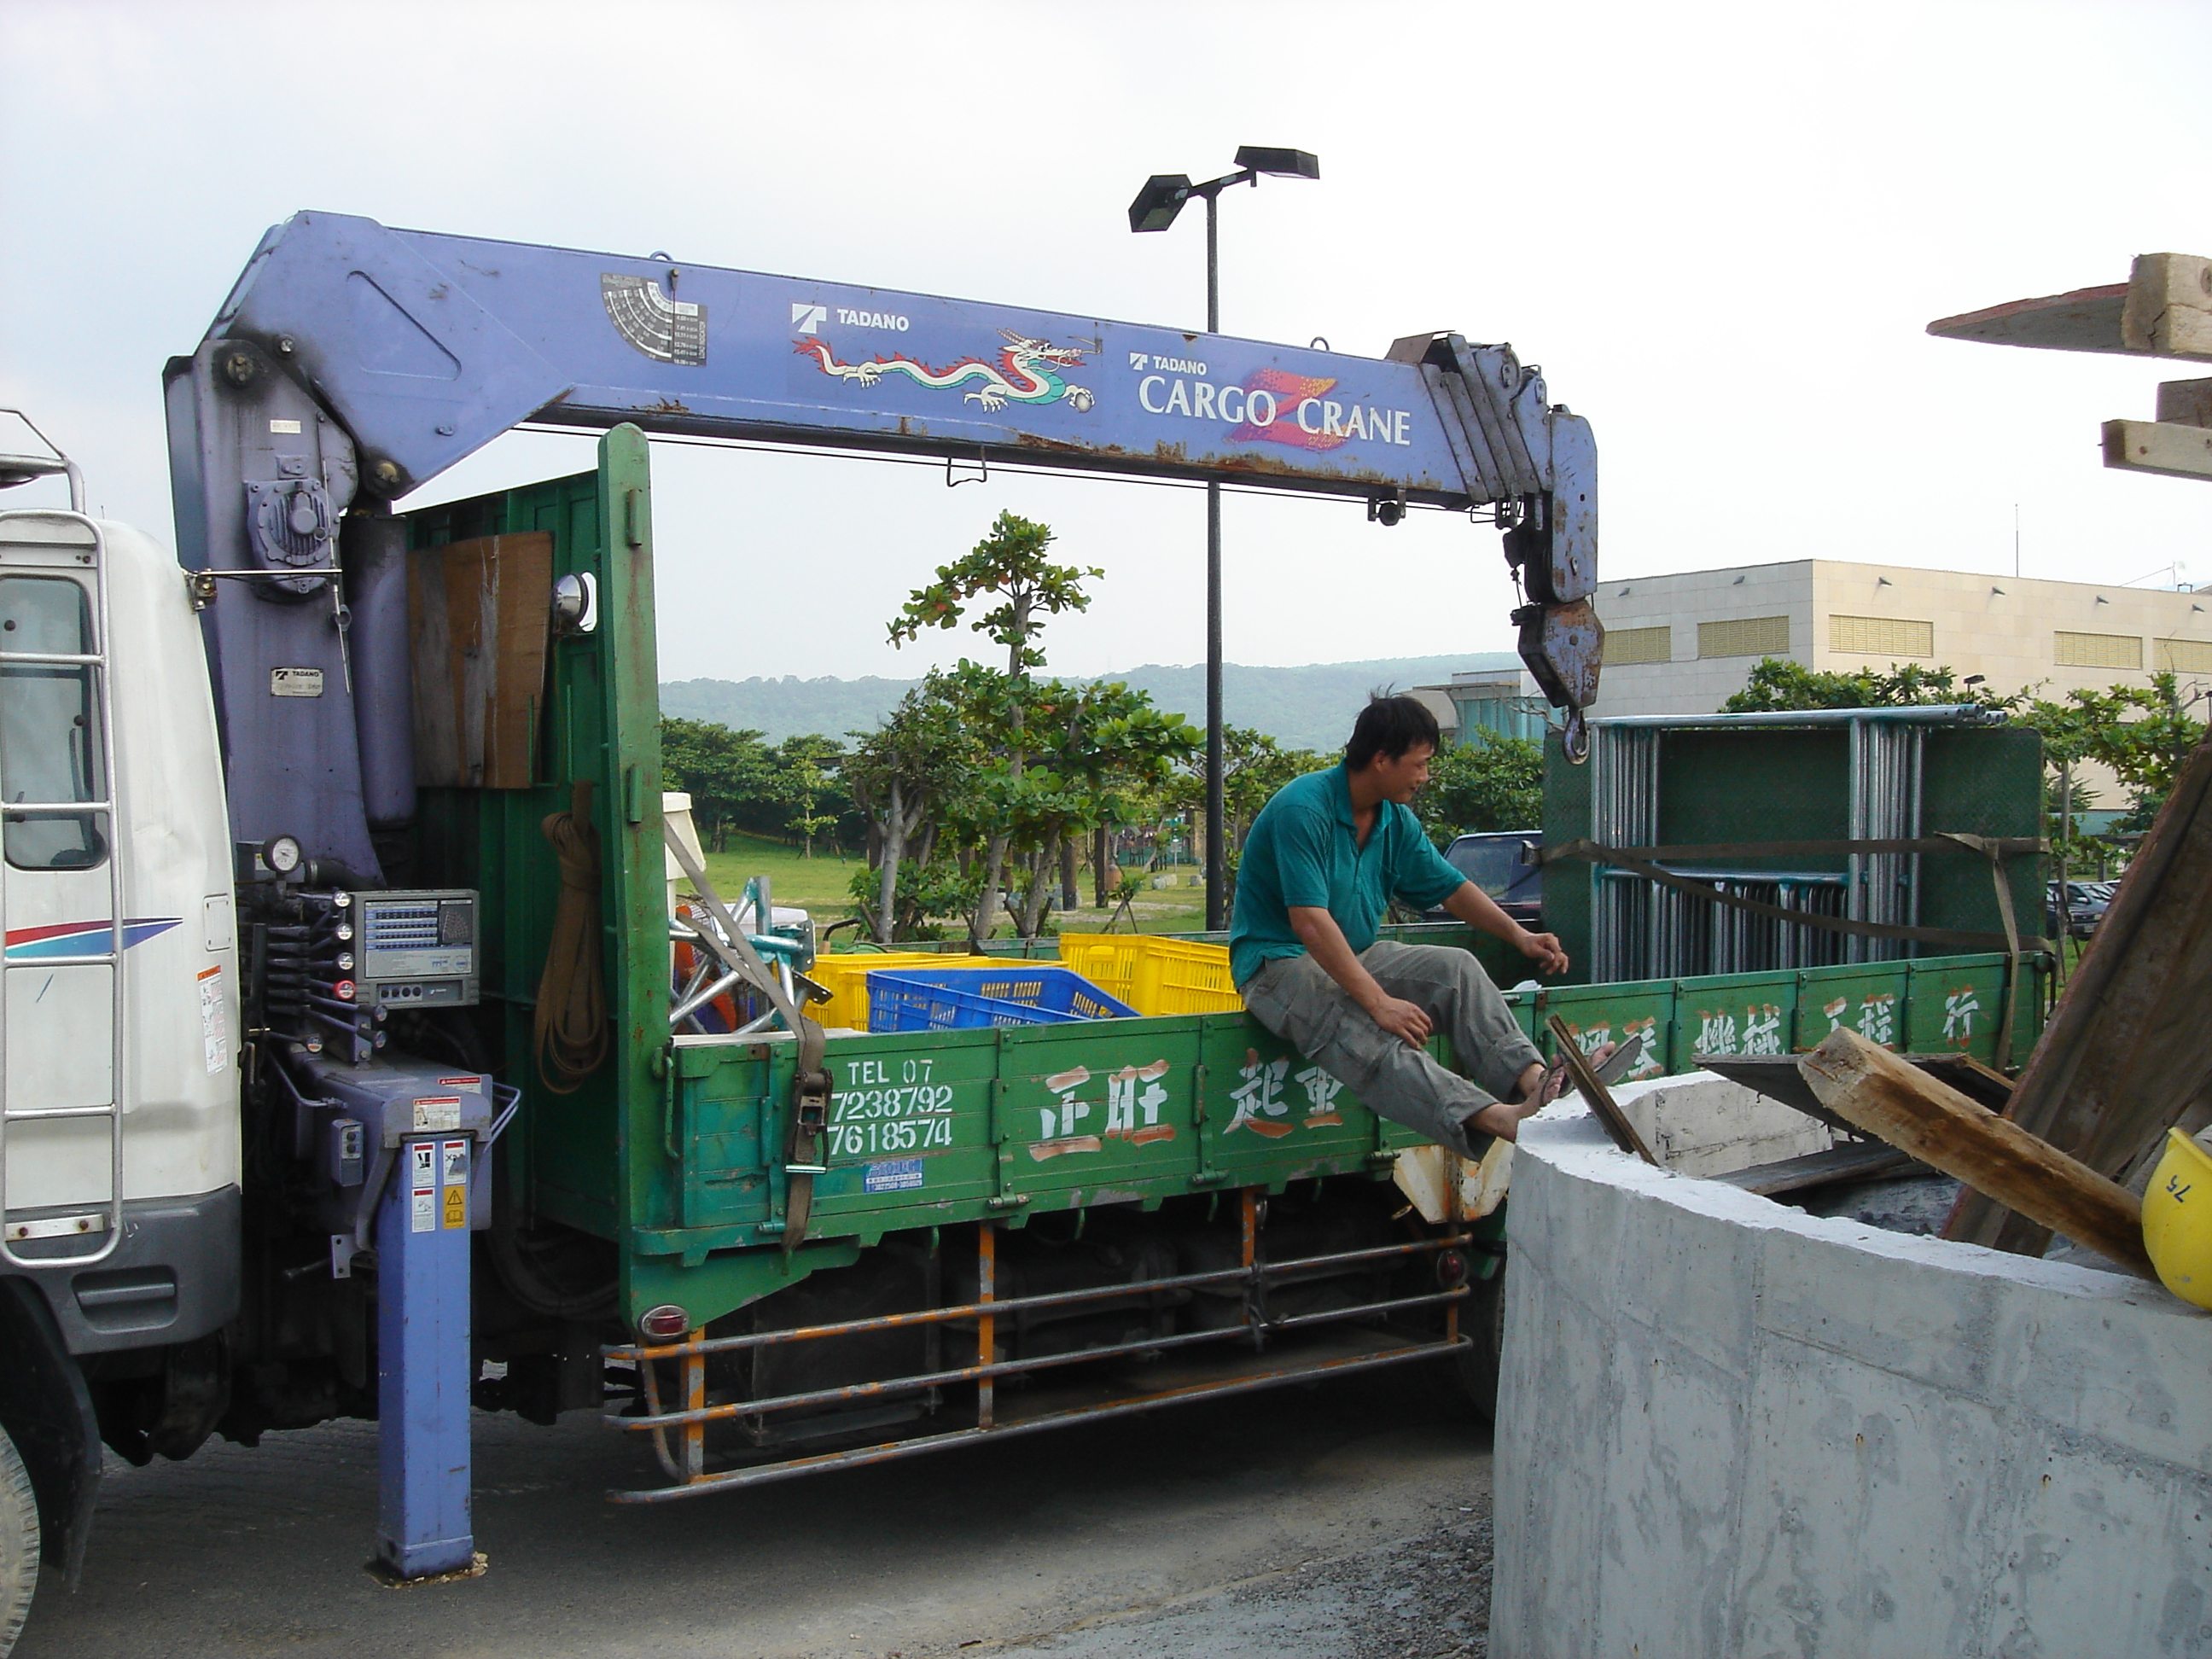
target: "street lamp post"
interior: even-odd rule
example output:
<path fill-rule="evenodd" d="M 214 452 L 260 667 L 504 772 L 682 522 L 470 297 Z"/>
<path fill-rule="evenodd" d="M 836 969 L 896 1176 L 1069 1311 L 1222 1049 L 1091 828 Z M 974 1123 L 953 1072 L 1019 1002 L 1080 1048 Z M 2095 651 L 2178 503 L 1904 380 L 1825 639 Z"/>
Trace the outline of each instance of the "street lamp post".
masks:
<path fill-rule="evenodd" d="M 1227 927 L 1222 681 L 1221 490 L 1218 481 L 1206 483 L 1206 924 L 1210 932 Z M 1218 197 L 1224 188 L 1241 184 L 1256 185 L 1260 175 L 1318 179 L 1318 160 L 1312 154 L 1294 149 L 1242 145 L 1236 154 L 1237 171 L 1205 183 L 1193 184 L 1187 175 L 1156 175 L 1150 178 L 1127 210 L 1132 232 L 1145 233 L 1167 230 L 1189 198 L 1202 198 L 1206 210 L 1206 331 L 1210 336 L 1219 331 L 1218 266 Z"/>

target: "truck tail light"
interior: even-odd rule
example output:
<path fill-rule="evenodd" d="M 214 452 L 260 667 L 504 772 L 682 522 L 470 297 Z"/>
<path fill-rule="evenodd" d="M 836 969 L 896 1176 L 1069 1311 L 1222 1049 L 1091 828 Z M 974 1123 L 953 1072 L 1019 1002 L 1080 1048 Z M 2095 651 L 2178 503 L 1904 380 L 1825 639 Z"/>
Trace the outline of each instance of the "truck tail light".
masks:
<path fill-rule="evenodd" d="M 683 1338 L 690 1328 L 690 1317 L 685 1309 L 675 1304 L 660 1304 L 645 1313 L 639 1321 L 639 1328 L 643 1336 L 656 1341 L 672 1341 Z"/>

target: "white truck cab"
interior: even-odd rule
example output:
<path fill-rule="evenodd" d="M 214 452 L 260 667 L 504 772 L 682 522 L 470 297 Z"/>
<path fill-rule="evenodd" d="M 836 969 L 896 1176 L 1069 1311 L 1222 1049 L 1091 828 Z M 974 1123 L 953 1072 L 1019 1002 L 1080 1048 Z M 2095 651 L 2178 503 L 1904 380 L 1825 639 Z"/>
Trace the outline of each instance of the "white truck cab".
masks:
<path fill-rule="evenodd" d="M 213 1415 L 174 1410 L 179 1373 L 216 1375 L 201 1353 L 239 1310 L 240 1208 L 238 955 L 222 771 L 200 631 L 186 579 L 171 554 L 142 532 L 72 510 L 0 511 L 0 1512 L 28 1478 L 49 1562 L 76 1553 L 99 1463 L 98 1425 L 122 1430 L 125 1448 L 182 1456 L 206 1434 Z M 0 1652 L 20 1612 L 9 1567 L 20 1565 L 22 1516 L 0 1513 Z M 0 456 L 0 484 L 64 468 L 37 457 Z"/>

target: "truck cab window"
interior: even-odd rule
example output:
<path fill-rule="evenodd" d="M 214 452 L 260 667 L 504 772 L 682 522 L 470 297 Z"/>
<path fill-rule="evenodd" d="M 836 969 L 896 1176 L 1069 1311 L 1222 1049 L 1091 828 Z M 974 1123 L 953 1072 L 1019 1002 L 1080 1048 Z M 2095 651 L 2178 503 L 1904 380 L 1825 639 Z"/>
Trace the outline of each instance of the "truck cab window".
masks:
<path fill-rule="evenodd" d="M 84 655 L 94 651 L 88 593 L 81 584 L 63 577 L 0 576 L 0 843 L 9 865 L 25 870 L 79 870 L 97 866 L 106 854 L 99 811 L 17 811 L 18 803 L 51 806 L 104 799 L 99 708 L 94 668 L 85 665 L 19 660 L 20 654 Z"/>

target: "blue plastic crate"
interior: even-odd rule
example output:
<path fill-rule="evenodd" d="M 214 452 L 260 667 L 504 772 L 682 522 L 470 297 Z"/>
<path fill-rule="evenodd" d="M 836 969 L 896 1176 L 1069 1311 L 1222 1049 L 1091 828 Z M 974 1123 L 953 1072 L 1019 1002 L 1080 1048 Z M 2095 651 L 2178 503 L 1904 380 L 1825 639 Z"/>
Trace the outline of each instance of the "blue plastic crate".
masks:
<path fill-rule="evenodd" d="M 992 967 L 928 971 L 873 971 L 867 974 L 872 1032 L 906 1031 L 1055 1024 L 1083 1019 L 1136 1017 L 1136 1010 L 1103 992 L 1078 973 L 1060 966 L 1010 962 Z"/>

